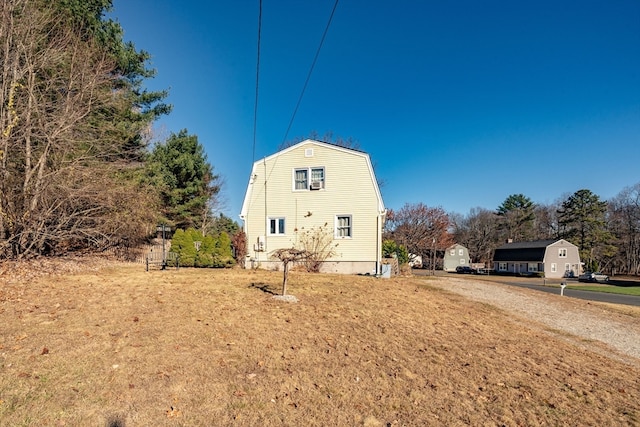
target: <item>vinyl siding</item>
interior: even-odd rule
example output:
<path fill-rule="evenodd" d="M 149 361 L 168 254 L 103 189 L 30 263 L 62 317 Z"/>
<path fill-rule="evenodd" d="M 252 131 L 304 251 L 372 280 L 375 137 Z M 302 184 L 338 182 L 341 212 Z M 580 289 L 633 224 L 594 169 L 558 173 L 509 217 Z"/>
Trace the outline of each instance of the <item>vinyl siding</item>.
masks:
<path fill-rule="evenodd" d="M 352 237 L 335 239 L 337 255 L 331 261 L 373 261 L 377 259 L 378 218 L 382 205 L 367 155 L 350 150 L 344 150 L 312 142 L 302 143 L 255 163 L 243 209 L 249 254 L 263 261 L 268 259 L 268 253 L 279 248 L 290 247 L 296 244 L 301 232 L 326 224 L 333 237 L 336 215 L 350 215 L 352 220 Z M 324 167 L 325 188 L 320 190 L 294 190 L 294 169 Z M 267 235 L 267 217 L 285 217 L 285 236 L 271 236 Z M 264 253 L 254 253 L 253 246 L 259 236 L 266 236 L 266 247 Z M 313 157 L 305 157 L 305 149 L 313 149 Z M 267 197 L 265 206 L 265 190 Z"/>
<path fill-rule="evenodd" d="M 578 247 L 564 240 L 560 240 L 548 246 L 545 256 L 545 276 L 551 278 L 559 278 L 564 276 L 565 272 L 565 264 L 570 264 L 576 275 L 580 274 L 580 260 Z M 567 256 L 561 258 L 559 255 L 559 248 L 567 248 Z M 556 263 L 557 267 L 557 272 L 551 272 L 551 263 Z"/>

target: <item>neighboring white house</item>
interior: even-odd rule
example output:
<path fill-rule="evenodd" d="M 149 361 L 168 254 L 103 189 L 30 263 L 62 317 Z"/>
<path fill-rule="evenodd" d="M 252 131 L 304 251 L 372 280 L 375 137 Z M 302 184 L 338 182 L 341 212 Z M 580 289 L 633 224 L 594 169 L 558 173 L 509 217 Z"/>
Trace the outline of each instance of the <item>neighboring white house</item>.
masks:
<path fill-rule="evenodd" d="M 552 239 L 527 242 L 514 242 L 508 243 L 496 249 L 493 260 L 496 273 L 526 275 L 544 273 L 544 277 L 549 278 L 576 277 L 581 273 L 581 265 L 578 247 L 563 239 Z"/>
<path fill-rule="evenodd" d="M 459 244 L 454 244 L 446 249 L 444 253 L 443 266 L 443 271 L 451 272 L 456 271 L 456 267 L 461 266 L 467 266 L 471 267 L 470 260 L 469 252 L 467 248 Z"/>
<path fill-rule="evenodd" d="M 308 139 L 255 162 L 252 169 L 240 216 L 247 239 L 248 251 L 246 267 L 278 268 L 282 263 L 270 256 L 276 249 L 298 247 L 300 233 L 323 226 L 328 229 L 337 245 L 336 255 L 327 260 L 320 270 L 326 272 L 376 274 L 381 273 L 381 260 L 382 230 L 386 212 L 369 156 L 364 152 L 327 143 Z"/>

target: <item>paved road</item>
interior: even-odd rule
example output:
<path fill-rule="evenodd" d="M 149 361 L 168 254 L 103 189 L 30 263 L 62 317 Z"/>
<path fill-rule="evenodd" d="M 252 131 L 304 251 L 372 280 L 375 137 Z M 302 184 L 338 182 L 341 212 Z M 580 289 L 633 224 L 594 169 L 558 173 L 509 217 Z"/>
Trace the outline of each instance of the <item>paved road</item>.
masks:
<path fill-rule="evenodd" d="M 640 296 L 623 295 L 600 292 L 571 289 L 567 287 L 564 291 L 563 296 L 593 301 L 627 305 L 640 306 Z M 531 289 L 554 294 L 560 294 L 560 289 L 556 287 L 551 287 L 537 284 L 519 283 L 507 281 L 500 281 L 500 283 Z"/>
<path fill-rule="evenodd" d="M 495 282 L 513 286 L 522 287 L 548 293 L 560 294 L 560 289 L 557 282 L 555 286 L 547 286 L 539 282 L 543 279 L 518 278 L 507 276 L 464 275 L 448 273 L 437 271 L 435 275 L 443 277 L 473 278 L 482 280 Z M 600 292 L 577 290 L 567 287 L 564 291 L 563 296 L 599 302 L 636 306 L 640 306 L 640 296 L 623 295 Z M 417 275 L 428 275 L 431 271 L 414 269 L 413 273 Z M 576 283 L 575 278 L 573 283 Z"/>

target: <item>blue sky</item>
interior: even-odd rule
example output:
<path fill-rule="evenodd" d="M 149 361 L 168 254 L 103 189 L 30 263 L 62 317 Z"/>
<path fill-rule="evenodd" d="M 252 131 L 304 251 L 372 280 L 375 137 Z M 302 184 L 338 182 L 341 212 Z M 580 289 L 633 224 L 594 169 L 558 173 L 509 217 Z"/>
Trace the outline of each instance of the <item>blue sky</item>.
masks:
<path fill-rule="evenodd" d="M 126 40 L 149 52 L 158 75 L 145 83 L 148 90 L 169 89 L 173 112 L 156 123 L 156 133 L 161 137 L 186 129 L 197 136 L 216 172 L 224 178 L 222 211 L 237 221 L 253 161 L 275 153 L 283 141 L 316 133 L 356 139 L 374 162 L 387 208 L 398 209 L 406 203 L 421 203 L 466 215 L 475 206 L 494 210 L 511 194 L 522 193 L 537 203 L 547 204 L 585 187 L 606 200 L 618 194 L 623 188 L 640 183 L 640 0 L 566 1 L 453 1 L 449 2 L 340 0 L 298 112 L 287 136 L 287 129 L 335 1 L 331 0 L 263 0 L 258 116 L 254 151 L 254 113 L 259 0 L 212 1 L 180 0 L 114 0 L 113 17 L 123 26 Z"/>

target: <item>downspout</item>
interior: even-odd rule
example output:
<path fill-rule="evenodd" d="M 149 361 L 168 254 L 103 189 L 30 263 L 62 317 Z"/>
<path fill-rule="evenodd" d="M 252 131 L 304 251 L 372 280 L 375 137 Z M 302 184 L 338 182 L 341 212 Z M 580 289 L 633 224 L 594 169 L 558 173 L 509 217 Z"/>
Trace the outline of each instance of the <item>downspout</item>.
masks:
<path fill-rule="evenodd" d="M 377 233 L 376 231 L 377 236 L 376 241 L 376 275 L 380 275 L 382 273 L 381 271 L 380 256 L 381 258 L 380 251 L 380 239 L 381 241 L 380 233 L 381 235 L 380 228 L 380 214 L 378 214 L 376 218 L 376 227 Z"/>
<path fill-rule="evenodd" d="M 267 234 L 268 229 L 267 202 L 267 174 L 266 157 L 263 158 L 264 172 L 264 213 L 265 211 L 264 220 L 264 226 L 265 230 L 264 235 L 264 239 L 265 245 L 264 243 L 265 263 L 268 259 L 267 254 L 268 243 L 267 239 L 268 233 Z"/>
<path fill-rule="evenodd" d="M 377 218 L 377 228 L 376 251 L 376 274 L 381 275 L 382 273 L 382 260 L 381 262 L 382 256 L 381 252 L 382 236 L 382 225 L 383 227 L 382 217 L 386 215 L 386 210 L 378 213 Z"/>

